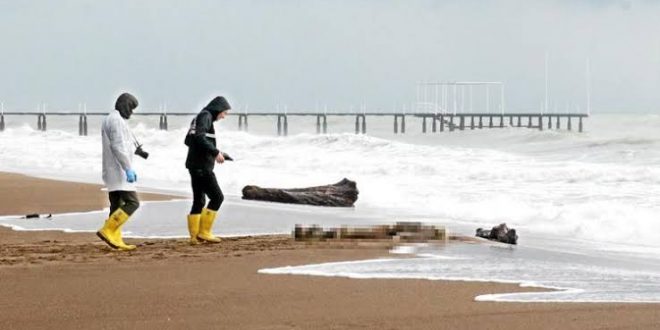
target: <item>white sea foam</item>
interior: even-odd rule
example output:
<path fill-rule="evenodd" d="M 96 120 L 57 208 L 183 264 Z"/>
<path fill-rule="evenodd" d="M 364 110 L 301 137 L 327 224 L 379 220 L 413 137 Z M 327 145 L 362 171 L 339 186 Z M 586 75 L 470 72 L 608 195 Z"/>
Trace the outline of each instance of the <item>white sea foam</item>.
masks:
<path fill-rule="evenodd" d="M 606 126 L 599 131 L 580 134 L 552 131 L 539 132 L 525 129 L 468 131 L 431 135 L 411 134 L 394 136 L 372 126 L 373 137 L 348 133 L 321 135 L 303 133 L 285 138 L 234 131 L 226 123 L 218 129 L 220 147 L 237 159 L 215 168 L 225 195 L 240 196 L 242 187 L 249 184 L 279 187 L 293 187 L 326 184 L 347 177 L 358 182 L 360 193 L 357 207 L 370 208 L 394 218 L 426 217 L 447 223 L 457 222 L 473 227 L 489 226 L 503 222 L 524 232 L 549 234 L 593 241 L 660 247 L 655 233 L 660 232 L 660 222 L 656 221 L 660 208 L 660 168 L 648 165 L 660 159 L 660 153 L 653 150 L 660 140 L 660 135 L 646 126 L 660 122 L 656 117 L 643 117 L 636 124 L 643 128 L 629 136 L 615 129 L 610 137 L 610 118 L 596 120 L 595 127 Z M 9 126 L 0 139 L 0 169 L 91 182 L 100 182 L 100 135 L 78 137 L 74 126 L 64 130 L 37 131 L 24 124 Z M 151 154 L 149 160 L 136 159 L 136 168 L 141 186 L 168 189 L 185 195 L 189 194 L 189 179 L 184 165 L 186 149 L 182 142 L 185 131 L 184 126 L 163 132 L 139 121 L 131 121 L 136 135 Z"/>
<path fill-rule="evenodd" d="M 427 249 L 427 255 L 445 256 L 442 258 L 419 257 L 415 258 L 364 260 L 349 262 L 338 262 L 289 267 L 262 269 L 260 273 L 271 274 L 310 275 L 332 277 L 343 277 L 359 279 L 414 279 L 483 282 L 515 284 L 525 287 L 547 289 L 542 291 L 490 294 L 476 296 L 476 301 L 545 302 L 639 302 L 660 303 L 660 273 L 657 266 L 650 269 L 634 262 L 621 260 L 616 262 L 608 258 L 590 256 L 570 255 L 556 252 L 522 248 L 518 250 L 493 249 L 483 245 L 466 246 L 466 245 Z"/>

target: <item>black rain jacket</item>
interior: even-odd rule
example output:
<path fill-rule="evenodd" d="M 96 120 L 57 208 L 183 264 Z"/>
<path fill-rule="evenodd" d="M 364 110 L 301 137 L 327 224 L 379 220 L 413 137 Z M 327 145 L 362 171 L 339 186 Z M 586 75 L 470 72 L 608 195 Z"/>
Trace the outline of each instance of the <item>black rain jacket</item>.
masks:
<path fill-rule="evenodd" d="M 223 97 L 216 97 L 200 112 L 192 122 L 185 139 L 185 144 L 189 147 L 185 166 L 189 169 L 205 170 L 212 171 L 215 165 L 215 159 L 220 152 L 217 148 L 215 133 L 213 123 L 219 113 L 230 109 L 229 105 Z"/>

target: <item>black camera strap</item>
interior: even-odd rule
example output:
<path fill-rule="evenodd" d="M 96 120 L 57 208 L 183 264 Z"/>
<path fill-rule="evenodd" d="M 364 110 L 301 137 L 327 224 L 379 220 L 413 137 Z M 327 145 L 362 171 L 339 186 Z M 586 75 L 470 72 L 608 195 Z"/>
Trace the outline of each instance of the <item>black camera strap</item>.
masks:
<path fill-rule="evenodd" d="M 132 131 L 130 131 L 131 135 L 132 136 L 134 145 L 136 148 L 141 147 L 142 144 L 139 143 L 136 137 Z"/>

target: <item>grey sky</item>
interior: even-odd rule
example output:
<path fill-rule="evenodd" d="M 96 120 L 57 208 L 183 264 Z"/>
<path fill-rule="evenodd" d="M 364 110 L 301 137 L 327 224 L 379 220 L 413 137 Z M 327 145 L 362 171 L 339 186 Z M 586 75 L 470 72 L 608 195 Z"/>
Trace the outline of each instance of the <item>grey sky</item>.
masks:
<path fill-rule="evenodd" d="M 0 98 L 8 109 L 34 110 L 40 102 L 48 103 L 50 109 L 75 109 L 84 100 L 91 109 L 109 108 L 121 90 L 135 93 L 145 110 L 154 110 L 165 101 L 171 111 L 195 111 L 214 94 L 226 94 L 235 105 L 248 105 L 253 109 L 272 109 L 275 104 L 288 104 L 290 109 L 313 108 L 316 102 L 341 109 L 364 102 L 371 108 L 390 109 L 415 100 L 415 82 L 426 80 L 500 80 L 506 83 L 507 106 L 513 110 L 537 109 L 543 98 L 543 69 L 545 52 L 549 53 L 551 106 L 563 109 L 568 102 L 585 108 L 585 58 L 591 59 L 593 93 L 592 106 L 595 111 L 660 111 L 660 5 L 652 1 L 480 1 L 472 0 L 420 1 L 111 1 L 0 1 Z"/>

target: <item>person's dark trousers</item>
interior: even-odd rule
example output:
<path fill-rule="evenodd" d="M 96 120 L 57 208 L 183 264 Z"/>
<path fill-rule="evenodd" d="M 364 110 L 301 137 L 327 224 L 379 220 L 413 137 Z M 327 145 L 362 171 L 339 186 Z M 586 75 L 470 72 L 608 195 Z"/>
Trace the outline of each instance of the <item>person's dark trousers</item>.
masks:
<path fill-rule="evenodd" d="M 129 215 L 132 215 L 139 207 L 140 203 L 136 192 L 134 191 L 109 191 L 110 211 L 110 215 L 120 208 Z"/>
<path fill-rule="evenodd" d="M 218 211 L 224 199 L 224 196 L 217 182 L 216 176 L 212 171 L 201 169 L 189 169 L 193 193 L 193 203 L 190 214 L 200 214 L 206 201 L 206 195 L 210 199 L 207 208 L 214 211 Z"/>

